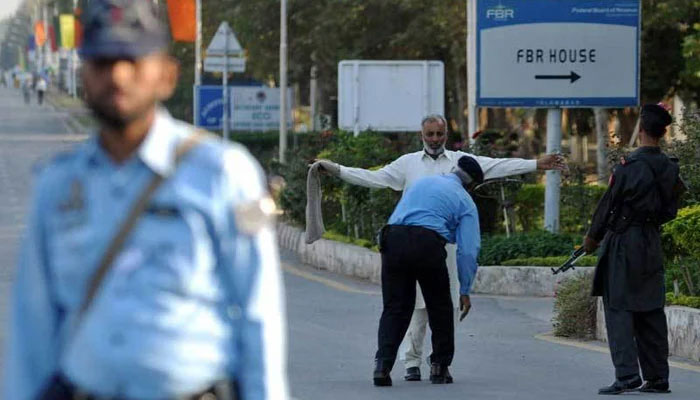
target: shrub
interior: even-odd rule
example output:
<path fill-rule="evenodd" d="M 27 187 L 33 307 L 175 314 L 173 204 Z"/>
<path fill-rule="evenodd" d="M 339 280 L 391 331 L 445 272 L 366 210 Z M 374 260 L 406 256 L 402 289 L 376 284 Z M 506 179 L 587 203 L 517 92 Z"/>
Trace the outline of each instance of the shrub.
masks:
<path fill-rule="evenodd" d="M 554 335 L 559 336 L 570 337 L 582 339 L 590 339 L 594 336 L 596 321 L 596 298 L 591 296 L 590 293 L 592 282 L 592 274 L 583 274 L 573 276 L 563 281 L 558 287 L 556 291 L 556 296 L 554 304 L 554 314 L 553 321 Z"/>
<path fill-rule="evenodd" d="M 557 267 L 563 264 L 570 257 L 566 256 L 555 256 L 551 257 L 533 257 L 512 259 L 503 261 L 500 265 L 505 266 L 532 266 L 553 267 Z M 578 260 L 575 266 L 595 266 L 597 262 L 597 256 L 585 256 Z"/>
<path fill-rule="evenodd" d="M 700 296 L 688 296 L 682 295 L 676 296 L 672 293 L 666 293 L 666 305 L 674 305 L 690 307 L 695 308 L 700 308 Z"/>
<path fill-rule="evenodd" d="M 677 282 L 678 288 L 681 292 L 690 295 L 697 295 L 700 291 L 700 204 L 682 209 L 678 213 L 677 218 L 663 225 L 662 242 L 667 259 L 666 268 L 667 291 L 675 291 L 674 282 Z"/>
<path fill-rule="evenodd" d="M 506 235 L 497 235 L 483 238 L 479 260 L 479 265 L 500 265 L 503 261 L 511 259 L 533 257 L 562 256 L 568 256 L 574 249 L 574 238 L 570 235 L 562 235 L 554 234 L 544 231 L 538 232 L 513 234 L 509 239 Z"/>
<path fill-rule="evenodd" d="M 683 117 L 683 121 L 678 125 L 685 138 L 672 141 L 666 148 L 666 152 L 679 158 L 680 174 L 690 188 L 684 197 L 685 204 L 700 204 L 700 110 L 692 110 L 686 109 Z"/>

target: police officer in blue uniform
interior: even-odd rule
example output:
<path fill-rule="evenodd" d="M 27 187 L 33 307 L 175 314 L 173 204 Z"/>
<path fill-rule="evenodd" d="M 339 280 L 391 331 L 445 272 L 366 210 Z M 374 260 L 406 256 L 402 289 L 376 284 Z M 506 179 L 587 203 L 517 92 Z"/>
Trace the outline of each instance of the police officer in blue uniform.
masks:
<path fill-rule="evenodd" d="M 87 102 L 99 123 L 99 129 L 91 138 L 68 153 L 57 156 L 38 175 L 17 272 L 5 351 L 3 398 L 10 400 L 51 399 L 287 399 L 285 330 L 281 276 L 272 223 L 275 206 L 267 194 L 264 176 L 256 162 L 243 147 L 198 134 L 193 127 L 174 119 L 158 104 L 173 94 L 179 67 L 167 53 L 168 35 L 151 0 L 91 0 L 84 14 L 83 79 Z"/>

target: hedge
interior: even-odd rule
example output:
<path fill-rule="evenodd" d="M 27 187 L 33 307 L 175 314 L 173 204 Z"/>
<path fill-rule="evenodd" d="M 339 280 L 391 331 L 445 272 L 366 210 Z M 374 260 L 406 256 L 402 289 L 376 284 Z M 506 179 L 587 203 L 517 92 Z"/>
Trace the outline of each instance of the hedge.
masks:
<path fill-rule="evenodd" d="M 590 295 L 590 290 L 593 278 L 591 273 L 572 276 L 561 283 L 558 287 L 555 293 L 553 324 L 553 331 L 554 335 L 559 336 L 570 337 L 582 339 L 591 339 L 594 337 L 596 321 L 596 298 Z"/>
<path fill-rule="evenodd" d="M 570 257 L 566 256 L 556 256 L 552 257 L 538 257 L 518 258 L 504 261 L 499 265 L 506 266 L 532 266 L 553 267 L 557 267 L 563 264 Z M 578 260 L 575 266 L 595 266 L 597 262 L 597 256 L 585 256 Z"/>
<path fill-rule="evenodd" d="M 544 231 L 527 233 L 520 233 L 514 234 L 509 237 L 502 235 L 487 236 L 482 239 L 482 245 L 478 260 L 479 265 L 502 265 L 503 261 L 515 259 L 534 257 L 563 256 L 568 256 L 574 249 L 574 245 L 581 243 L 576 243 L 578 236 L 567 235 L 563 234 L 554 234 Z"/>
<path fill-rule="evenodd" d="M 700 308 L 700 296 L 688 296 L 682 295 L 676 296 L 672 293 L 666 293 L 666 305 L 674 305 L 690 307 L 695 308 Z"/>

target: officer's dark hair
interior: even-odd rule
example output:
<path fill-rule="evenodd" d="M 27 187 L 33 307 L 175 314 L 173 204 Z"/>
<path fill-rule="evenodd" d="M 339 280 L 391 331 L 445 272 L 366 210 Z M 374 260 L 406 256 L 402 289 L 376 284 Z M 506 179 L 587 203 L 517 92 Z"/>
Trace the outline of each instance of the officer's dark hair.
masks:
<path fill-rule="evenodd" d="M 646 133 L 656 138 L 660 138 L 666 133 L 666 127 L 672 123 L 672 118 L 666 109 L 659 105 L 655 104 L 646 104 L 641 108 L 640 126 Z"/>

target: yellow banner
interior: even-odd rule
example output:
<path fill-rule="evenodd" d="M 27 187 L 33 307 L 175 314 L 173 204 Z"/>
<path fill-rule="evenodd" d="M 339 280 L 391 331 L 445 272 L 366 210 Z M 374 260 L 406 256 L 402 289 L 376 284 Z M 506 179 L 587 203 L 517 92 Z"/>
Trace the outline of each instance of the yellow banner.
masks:
<path fill-rule="evenodd" d="M 60 17 L 60 29 L 61 47 L 69 49 L 75 48 L 75 19 L 74 15 L 70 14 L 61 14 Z"/>

